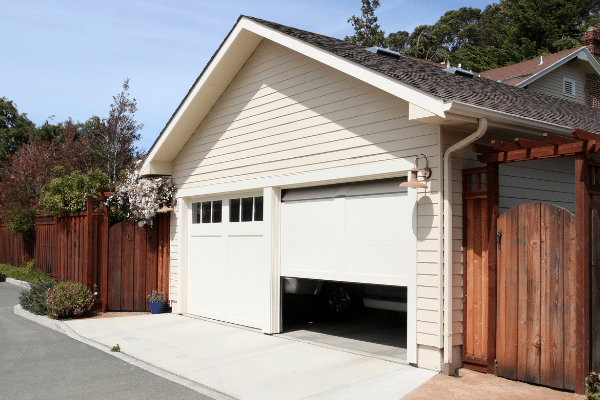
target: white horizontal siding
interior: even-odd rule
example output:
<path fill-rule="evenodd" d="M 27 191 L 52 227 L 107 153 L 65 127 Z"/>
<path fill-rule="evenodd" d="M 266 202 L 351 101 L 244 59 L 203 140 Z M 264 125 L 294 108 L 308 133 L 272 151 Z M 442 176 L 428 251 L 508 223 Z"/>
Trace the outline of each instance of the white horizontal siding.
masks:
<path fill-rule="evenodd" d="M 586 75 L 585 71 L 577 66 L 577 62 L 570 62 L 563 65 L 551 72 L 545 75 L 528 85 L 528 90 L 531 90 L 550 95 L 567 100 L 573 101 L 582 104 L 586 104 L 585 91 Z M 571 79 L 575 82 L 575 97 L 565 96 L 563 93 L 563 77 Z"/>

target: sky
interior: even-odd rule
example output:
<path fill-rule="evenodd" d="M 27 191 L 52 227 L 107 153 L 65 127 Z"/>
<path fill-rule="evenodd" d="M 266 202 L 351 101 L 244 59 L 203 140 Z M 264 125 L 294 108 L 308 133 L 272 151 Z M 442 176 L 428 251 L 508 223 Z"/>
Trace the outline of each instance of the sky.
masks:
<path fill-rule="evenodd" d="M 109 1 L 1 0 L 0 5 L 0 35 L 3 43 L 0 58 L 0 96 L 14 101 L 20 113 L 24 113 L 38 126 L 49 120 L 52 124 L 70 119 L 83 122 L 93 116 L 107 117 L 114 96 L 120 93 L 125 79 L 130 78 L 129 93 L 137 102 L 136 120 L 144 125 L 137 147 L 148 151 L 207 63 L 242 14 L 341 39 L 353 33 L 353 28 L 347 21 L 350 16 L 360 14 L 361 0 L 283 0 L 279 1 L 249 0 L 147 1 L 129 0 Z M 465 0 L 380 0 L 381 5 L 376 12 L 381 29 L 388 33 L 403 30 L 412 32 L 416 26 L 435 23 L 445 12 L 463 7 L 483 8 L 492 2 Z"/>

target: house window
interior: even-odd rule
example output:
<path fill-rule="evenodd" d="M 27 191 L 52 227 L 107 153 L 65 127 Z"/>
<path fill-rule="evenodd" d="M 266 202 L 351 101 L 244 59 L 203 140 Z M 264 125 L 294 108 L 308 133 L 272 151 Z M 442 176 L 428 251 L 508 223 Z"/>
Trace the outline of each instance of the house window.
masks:
<path fill-rule="evenodd" d="M 229 203 L 230 217 L 229 222 L 240 222 L 263 221 L 263 199 L 262 195 L 257 197 L 249 197 L 245 198 L 231 199 Z"/>
<path fill-rule="evenodd" d="M 572 79 L 568 79 L 570 78 L 563 77 L 563 93 L 565 96 L 572 97 L 576 97 L 575 85 L 575 81 Z"/>
<path fill-rule="evenodd" d="M 192 203 L 192 224 L 219 223 L 222 221 L 222 201 L 220 200 L 218 201 L 208 201 L 202 202 Z"/>

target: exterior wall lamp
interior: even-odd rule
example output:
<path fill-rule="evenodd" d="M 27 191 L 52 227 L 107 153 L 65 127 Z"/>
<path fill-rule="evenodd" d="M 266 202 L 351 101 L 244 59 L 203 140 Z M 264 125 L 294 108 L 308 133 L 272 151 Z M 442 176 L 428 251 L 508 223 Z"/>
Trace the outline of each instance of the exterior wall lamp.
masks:
<path fill-rule="evenodd" d="M 420 157 L 425 158 L 426 166 L 421 171 L 421 176 L 424 180 L 428 180 L 431 176 L 431 170 L 428 166 L 428 162 L 427 158 L 424 154 L 420 154 L 415 157 L 414 167 L 411 170 L 411 177 L 409 181 L 401 183 L 399 187 L 416 188 L 427 188 L 427 184 L 422 181 L 418 181 L 418 175 L 419 171 L 418 166 L 418 160 Z"/>

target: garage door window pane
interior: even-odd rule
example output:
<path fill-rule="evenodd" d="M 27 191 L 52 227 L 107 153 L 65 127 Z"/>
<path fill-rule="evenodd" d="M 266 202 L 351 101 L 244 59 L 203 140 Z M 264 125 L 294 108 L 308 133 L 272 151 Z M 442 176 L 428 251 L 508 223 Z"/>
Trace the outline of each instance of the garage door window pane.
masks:
<path fill-rule="evenodd" d="M 201 216 L 200 207 L 201 203 L 192 203 L 192 223 L 195 224 L 200 223 L 200 214 Z"/>
<path fill-rule="evenodd" d="M 202 223 L 210 223 L 211 221 L 211 202 L 202 202 Z"/>
<path fill-rule="evenodd" d="M 222 201 L 213 201 L 212 204 L 212 222 L 215 223 L 221 223 L 222 219 Z"/>
<path fill-rule="evenodd" d="M 261 196 L 259 197 L 255 197 L 255 202 L 254 207 L 255 205 L 254 214 L 254 221 L 263 221 L 263 197 Z"/>
<path fill-rule="evenodd" d="M 229 204 L 230 216 L 229 221 L 232 222 L 239 222 L 240 220 L 240 199 L 231 199 Z"/>
<path fill-rule="evenodd" d="M 242 205 L 242 216 L 241 218 L 242 222 L 247 222 L 252 221 L 253 211 L 253 197 L 248 197 L 250 198 L 245 198 L 241 199 Z"/>

